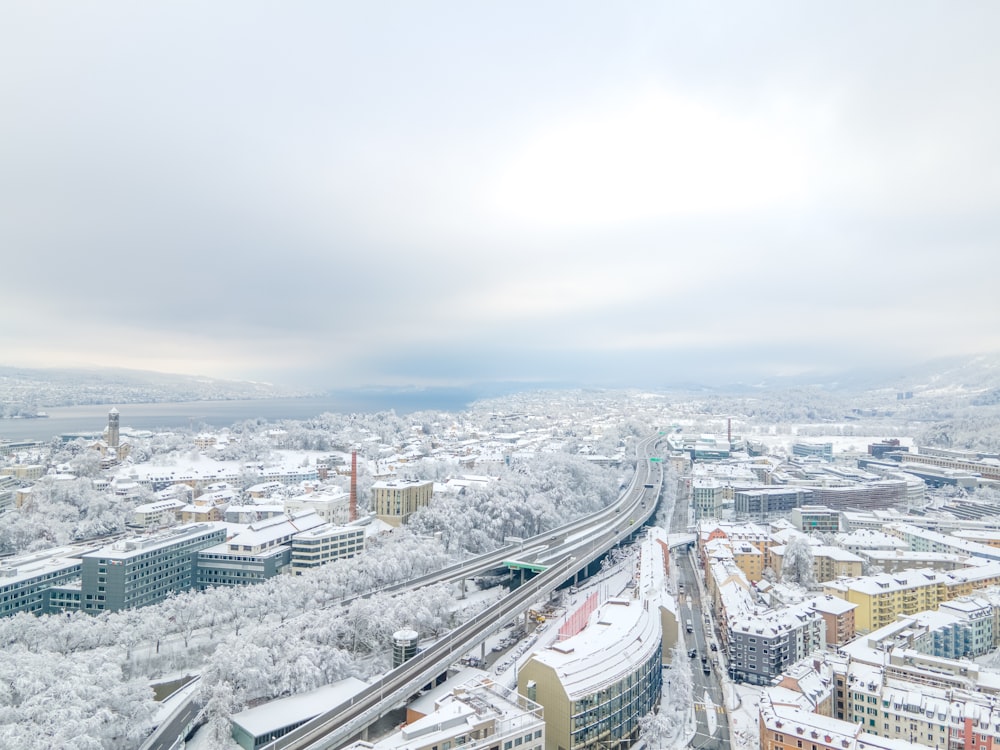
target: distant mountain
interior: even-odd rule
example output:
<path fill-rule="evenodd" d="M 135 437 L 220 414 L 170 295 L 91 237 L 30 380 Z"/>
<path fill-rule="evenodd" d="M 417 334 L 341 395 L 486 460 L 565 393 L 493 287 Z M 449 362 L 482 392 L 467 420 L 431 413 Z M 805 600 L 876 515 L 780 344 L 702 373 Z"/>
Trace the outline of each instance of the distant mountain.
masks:
<path fill-rule="evenodd" d="M 214 379 L 205 377 L 113 368 L 35 369 L 0 366 L 0 401 L 7 415 L 22 413 L 27 415 L 51 407 L 87 404 L 112 404 L 257 399 L 307 395 L 302 392 L 265 383 Z"/>
<path fill-rule="evenodd" d="M 917 363 L 893 366 L 859 367 L 821 374 L 812 373 L 804 375 L 775 377 L 753 383 L 734 383 L 707 390 L 735 393 L 743 393 L 808 388 L 844 392 L 895 391 L 929 395 L 946 392 L 954 394 L 963 393 L 970 396 L 987 393 L 1000 387 L 1000 352 L 962 357 L 939 358 Z"/>

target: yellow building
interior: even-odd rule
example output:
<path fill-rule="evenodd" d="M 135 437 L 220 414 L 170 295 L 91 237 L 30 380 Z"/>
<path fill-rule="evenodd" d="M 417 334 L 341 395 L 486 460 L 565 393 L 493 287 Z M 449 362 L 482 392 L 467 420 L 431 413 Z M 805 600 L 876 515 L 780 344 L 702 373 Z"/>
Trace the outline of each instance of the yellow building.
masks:
<path fill-rule="evenodd" d="M 391 526 L 398 527 L 406 523 L 415 511 L 429 504 L 433 495 L 433 481 L 386 481 L 375 483 L 372 488 L 373 507 L 378 518 Z"/>
<path fill-rule="evenodd" d="M 941 603 L 958 597 L 970 595 L 976 590 L 1000 583 L 1000 561 L 950 572 L 942 572 L 927 568 L 846 580 L 831 581 L 824 584 L 824 592 L 858 605 L 854 615 L 858 633 L 867 633 L 885 626 L 895 621 L 899 615 L 909 615 L 928 610 L 936 610 Z"/>
<path fill-rule="evenodd" d="M 732 547 L 732 556 L 737 566 L 744 574 L 749 582 L 755 583 L 760 581 L 763 575 L 765 555 L 755 546 L 748 542 L 733 542 Z"/>

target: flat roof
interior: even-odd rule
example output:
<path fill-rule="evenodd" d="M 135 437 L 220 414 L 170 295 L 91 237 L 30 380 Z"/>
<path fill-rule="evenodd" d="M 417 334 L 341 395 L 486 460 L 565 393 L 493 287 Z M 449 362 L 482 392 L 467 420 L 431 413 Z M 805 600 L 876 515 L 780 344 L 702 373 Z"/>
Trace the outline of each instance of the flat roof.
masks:
<path fill-rule="evenodd" d="M 275 700 L 241 712 L 232 717 L 232 721 L 255 737 L 294 724 L 306 721 L 358 694 L 367 687 L 366 683 L 356 678 L 350 677 L 338 682 L 301 694 Z"/>

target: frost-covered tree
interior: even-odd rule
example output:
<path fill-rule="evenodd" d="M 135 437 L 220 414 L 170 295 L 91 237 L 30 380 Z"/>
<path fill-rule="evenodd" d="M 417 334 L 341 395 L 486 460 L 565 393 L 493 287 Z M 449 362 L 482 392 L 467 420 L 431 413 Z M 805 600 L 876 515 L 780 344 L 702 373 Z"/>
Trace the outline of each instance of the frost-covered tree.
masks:
<path fill-rule="evenodd" d="M 786 582 L 795 583 L 808 588 L 814 586 L 816 582 L 814 563 L 814 556 L 811 544 L 806 536 L 793 536 L 786 545 L 782 562 L 782 580 Z"/>
<path fill-rule="evenodd" d="M 125 679 L 118 664 L 100 650 L 64 656 L 47 652 L 33 653 L 13 645 L 7 648 L 0 665 L 0 746 L 28 750 L 67 747 L 103 750 L 136 746 L 148 730 L 154 707 L 152 692 L 145 681 Z"/>
<path fill-rule="evenodd" d="M 518 460 L 500 471 L 498 480 L 481 487 L 469 488 L 460 496 L 436 498 L 431 505 L 418 511 L 411 519 L 410 526 L 416 533 L 440 535 L 446 549 L 453 553 L 464 550 L 476 553 L 495 549 L 507 536 L 530 537 L 607 506 L 616 498 L 619 484 L 617 470 L 600 467 L 582 457 L 563 453 L 545 453 Z"/>
<path fill-rule="evenodd" d="M 641 737 L 649 747 L 658 750 L 679 747 L 684 728 L 693 707 L 694 695 L 694 686 L 690 663 L 683 645 L 679 643 L 672 649 L 670 669 L 665 673 L 662 698 L 659 710 L 656 714 L 650 714 L 640 720 L 640 729 Z"/>
<path fill-rule="evenodd" d="M 92 539 L 123 531 L 128 517 L 138 501 L 109 494 L 94 489 L 91 479 L 81 478 L 68 481 L 59 480 L 46 475 L 33 485 L 27 500 L 20 507 L 0 515 L 0 552 L 15 553 L 28 552 L 78 541 Z"/>

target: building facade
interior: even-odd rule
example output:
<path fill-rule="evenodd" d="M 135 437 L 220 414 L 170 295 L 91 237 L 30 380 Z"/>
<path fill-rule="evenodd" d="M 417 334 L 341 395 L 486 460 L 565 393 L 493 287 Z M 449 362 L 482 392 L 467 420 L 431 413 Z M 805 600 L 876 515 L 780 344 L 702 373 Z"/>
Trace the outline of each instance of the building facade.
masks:
<path fill-rule="evenodd" d="M 295 535 L 291 542 L 291 572 L 296 575 L 300 575 L 306 571 L 329 563 L 336 560 L 355 556 L 363 552 L 365 547 L 365 533 L 363 528 L 348 526 L 335 526 L 327 524 Z"/>
<path fill-rule="evenodd" d="M 52 588 L 72 583 L 79 580 L 82 564 L 79 555 L 80 549 L 61 548 L 7 559 L 0 568 L 0 616 L 10 616 L 22 612 L 39 615 L 51 612 L 49 601 Z"/>
<path fill-rule="evenodd" d="M 812 496 L 812 490 L 799 487 L 771 487 L 758 489 L 737 491 L 734 497 L 734 515 L 740 519 L 763 521 L 776 516 L 785 517 L 795 508 L 809 502 Z"/>
<path fill-rule="evenodd" d="M 821 616 L 806 604 L 778 610 L 771 610 L 759 615 L 736 618 L 730 621 L 728 629 L 728 646 L 731 678 L 737 681 L 760 685 L 768 685 L 790 665 L 810 654 L 825 647 L 825 624 Z"/>
<path fill-rule="evenodd" d="M 429 504 L 433 495 L 433 481 L 419 482 L 394 481 L 384 482 L 375 482 L 372 488 L 373 507 L 378 518 L 391 526 L 398 527 L 404 525 L 415 511 Z"/>
<path fill-rule="evenodd" d="M 178 527 L 155 536 L 122 541 L 82 555 L 81 585 L 82 603 L 81 610 L 93 614 L 149 605 L 163 600 L 172 592 L 179 592 L 191 589 L 196 580 L 195 559 L 200 550 L 224 541 L 227 533 L 225 527 L 213 524 L 196 524 Z"/>
<path fill-rule="evenodd" d="M 641 600 L 611 600 L 593 614 L 582 632 L 532 655 L 518 673 L 518 692 L 543 706 L 546 719 L 545 750 L 600 750 L 634 742 L 639 733 L 639 720 L 655 708 L 660 699 L 662 684 L 662 660 L 659 616 Z"/>

